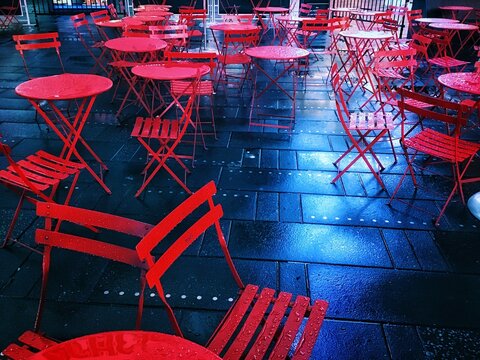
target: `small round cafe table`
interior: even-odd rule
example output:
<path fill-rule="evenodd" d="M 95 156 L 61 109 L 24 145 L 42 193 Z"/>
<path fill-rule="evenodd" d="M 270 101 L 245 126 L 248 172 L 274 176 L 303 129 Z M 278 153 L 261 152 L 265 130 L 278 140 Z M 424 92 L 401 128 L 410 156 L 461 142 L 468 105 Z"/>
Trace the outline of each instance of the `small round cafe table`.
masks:
<path fill-rule="evenodd" d="M 96 360 L 174 360 L 181 359 L 204 360 L 220 360 L 221 358 L 211 351 L 198 344 L 177 336 L 162 333 L 142 331 L 112 331 L 88 335 L 62 342 L 47 348 L 30 357 L 31 360 L 83 359 Z"/>

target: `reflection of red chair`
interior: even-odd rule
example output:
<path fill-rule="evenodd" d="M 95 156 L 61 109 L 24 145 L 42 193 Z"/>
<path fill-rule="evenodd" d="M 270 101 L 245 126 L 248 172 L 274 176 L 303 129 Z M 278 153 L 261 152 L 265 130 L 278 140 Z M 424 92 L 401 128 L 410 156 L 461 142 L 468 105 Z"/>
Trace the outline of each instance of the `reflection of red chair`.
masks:
<path fill-rule="evenodd" d="M 224 212 L 220 204 L 215 205 L 212 198 L 217 189 L 212 181 L 197 191 L 169 214 L 146 236 L 136 246 L 137 252 L 141 260 L 146 262 L 148 269 L 146 276 L 150 288 L 155 287 L 166 309 L 176 335 L 183 336 L 173 310 L 167 300 L 162 283 L 162 277 L 191 244 L 195 241 L 210 227 L 215 227 L 218 241 L 234 279 L 240 289 L 240 296 L 234 303 L 208 342 L 207 348 L 225 359 L 265 359 L 270 352 L 270 358 L 283 359 L 293 353 L 292 359 L 308 359 L 317 339 L 328 305 L 326 301 L 316 300 L 312 306 L 308 297 L 298 295 L 295 300 L 291 293 L 281 292 L 277 295 L 275 290 L 267 288 L 260 289 L 257 285 L 244 285 L 233 263 L 219 222 Z M 156 259 L 152 254 L 157 245 L 162 242 L 173 229 L 184 226 L 182 234 L 174 239 L 169 247 Z M 299 330 L 302 324 L 303 334 Z M 304 317 L 309 318 L 305 323 Z M 194 221 L 193 226 L 190 220 Z"/>
<path fill-rule="evenodd" d="M 75 231 L 74 224 L 95 229 L 103 229 L 137 238 L 142 238 L 154 227 L 149 224 L 126 218 L 95 211 L 57 204 L 37 203 L 37 215 L 45 219 L 45 229 L 36 229 L 35 241 L 39 244 L 44 246 L 42 268 L 42 281 L 40 297 L 34 330 L 38 331 L 41 322 L 50 267 L 51 252 L 53 248 L 64 249 L 103 258 L 135 267 L 141 269 L 139 300 L 135 326 L 139 328 L 141 321 L 143 310 L 145 280 L 144 276 L 145 266 L 138 258 L 135 250 L 119 245 L 109 242 L 93 239 L 84 235 L 77 235 L 58 228 L 55 224 L 69 222 L 68 231 Z"/>
<path fill-rule="evenodd" d="M 386 189 L 378 173 L 371 164 L 367 156 L 369 153 L 382 171 L 384 167 L 373 150 L 373 146 L 381 140 L 386 134 L 388 136 L 396 163 L 396 156 L 390 132 L 394 129 L 393 118 L 393 114 L 380 112 L 372 113 L 362 112 L 350 113 L 347 106 L 340 87 L 339 74 L 334 76 L 332 81 L 333 89 L 337 97 L 336 101 L 336 105 L 338 116 L 343 128 L 351 143 L 349 147 L 334 163 L 335 166 L 355 149 L 359 153 L 352 159 L 348 165 L 343 168 L 332 181 L 333 184 L 360 159 L 363 160 L 382 188 Z M 332 67 L 332 74 L 337 74 L 337 67 L 335 63 Z"/>
<path fill-rule="evenodd" d="M 11 24 L 17 23 L 18 25 L 19 21 L 17 17 L 17 13 L 20 7 L 20 0 L 12 0 L 11 5 L 1 6 L 0 7 L 0 29 L 4 29 L 8 28 Z"/>
<path fill-rule="evenodd" d="M 13 343 L 7 346 L 1 353 L 9 359 L 16 360 L 23 360 L 28 359 L 36 353 L 56 344 L 58 343 L 53 340 L 47 338 L 37 333 L 31 331 L 27 331 L 18 337 L 17 343 Z"/>
<path fill-rule="evenodd" d="M 152 118 L 147 118 L 137 117 L 131 136 L 137 138 L 140 143 L 144 146 L 151 158 L 142 172 L 144 176 L 143 183 L 136 193 L 135 197 L 139 196 L 154 177 L 160 169 L 164 168 L 172 177 L 187 193 L 192 194 L 186 184 L 186 179 L 182 181 L 167 164 L 167 159 L 173 158 L 184 171 L 184 178 L 186 178 L 186 174 L 190 172 L 186 165 L 182 162 L 181 157 L 186 158 L 193 158 L 189 156 L 176 155 L 175 150 L 182 140 L 188 127 L 191 123 L 191 117 L 193 105 L 195 101 L 196 94 L 199 79 L 195 79 L 191 84 L 192 92 L 182 115 L 179 119 L 172 120 L 158 117 Z M 152 144 L 158 140 L 158 146 L 157 150 L 152 149 Z M 150 169 L 155 162 L 158 162 L 157 166 L 149 173 Z"/>
<path fill-rule="evenodd" d="M 407 163 L 405 171 L 394 191 L 389 201 L 390 205 L 395 198 L 411 205 L 411 199 L 403 200 L 395 197 L 399 190 L 406 176 L 410 173 L 415 189 L 419 185 L 415 174 L 416 158 L 421 154 L 427 155 L 429 159 L 419 166 L 422 171 L 428 170 L 431 166 L 444 164 L 451 165 L 454 186 L 449 194 L 445 203 L 435 220 L 435 226 L 438 224 L 448 205 L 458 190 L 463 204 L 465 204 L 463 189 L 464 184 L 480 181 L 480 177 L 472 178 L 467 177 L 467 171 L 473 159 L 480 149 L 480 144 L 460 139 L 461 128 L 467 124 L 470 109 L 458 103 L 454 103 L 441 99 L 419 94 L 403 89 L 397 89 L 402 98 L 398 102 L 403 120 L 401 127 L 401 143 Z M 443 133 L 423 126 L 422 119 L 431 119 L 439 122 L 448 127 L 454 127 L 453 131 Z M 407 111 L 415 114 L 420 118 L 421 131 L 416 132 L 416 125 L 409 129 L 405 127 Z M 428 104 L 435 109 L 427 109 L 414 105 L 419 102 Z"/>
<path fill-rule="evenodd" d="M 7 145 L 0 143 L 0 152 L 6 156 L 9 164 L 8 168 L 0 171 L 0 182 L 15 192 L 21 195 L 12 220 L 9 226 L 2 244 L 0 248 L 5 247 L 10 240 L 14 241 L 23 246 L 29 247 L 11 238 L 12 233 L 22 207 L 24 200 L 36 203 L 39 199 L 49 203 L 54 203 L 55 196 L 61 181 L 73 175 L 73 180 L 64 203 L 68 204 L 75 188 L 80 172 L 84 165 L 62 159 L 56 156 L 47 153 L 43 151 L 39 151 L 23 160 L 16 162 L 11 156 L 11 150 Z"/>

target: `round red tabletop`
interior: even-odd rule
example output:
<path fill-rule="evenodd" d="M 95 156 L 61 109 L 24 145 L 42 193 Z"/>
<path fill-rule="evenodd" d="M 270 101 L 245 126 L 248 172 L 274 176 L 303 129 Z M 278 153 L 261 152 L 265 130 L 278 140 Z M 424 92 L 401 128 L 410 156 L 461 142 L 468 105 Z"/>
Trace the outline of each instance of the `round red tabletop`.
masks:
<path fill-rule="evenodd" d="M 249 56 L 262 59 L 273 60 L 290 60 L 303 58 L 309 56 L 310 53 L 307 50 L 295 47 L 283 46 L 261 46 L 257 47 L 253 47 L 245 49 L 245 53 Z"/>
<path fill-rule="evenodd" d="M 210 29 L 213 30 L 219 31 L 240 30 L 244 30 L 248 31 L 250 30 L 254 30 L 258 27 L 257 26 L 252 24 L 247 24 L 227 23 L 217 23 L 219 24 L 214 24 L 210 25 Z"/>
<path fill-rule="evenodd" d="M 120 37 L 122 38 L 117 38 L 106 41 L 105 45 L 108 49 L 125 52 L 134 52 L 138 53 L 156 51 L 164 49 L 168 45 L 165 41 L 160 39 L 137 37 Z"/>
<path fill-rule="evenodd" d="M 156 15 L 152 15 L 147 12 L 148 13 L 141 13 L 137 15 L 132 16 L 131 19 L 134 20 L 140 21 L 146 23 L 153 22 L 157 22 L 165 20 L 165 17 L 163 16 Z"/>
<path fill-rule="evenodd" d="M 71 74 L 70 73 L 36 78 L 27 81 L 19 85 L 15 88 L 15 92 L 20 96 L 30 99 L 39 100 L 69 100 L 87 97 L 97 95 L 110 89 L 113 83 L 110 79 L 101 76 L 89 74 Z"/>
<path fill-rule="evenodd" d="M 357 11 L 352 11 L 351 14 L 354 15 L 370 17 L 372 17 L 378 14 L 384 13 L 385 12 L 377 11 L 361 11 L 355 10 Z"/>
<path fill-rule="evenodd" d="M 297 22 L 301 22 L 304 20 L 315 20 L 315 18 L 309 17 L 303 17 L 288 15 L 280 15 L 275 18 L 277 21 L 284 22 L 292 21 Z"/>
<path fill-rule="evenodd" d="M 117 19 L 101 22 L 96 23 L 97 26 L 112 28 L 121 28 L 125 25 L 132 25 L 136 26 L 139 25 L 143 25 L 143 21 L 137 20 L 130 18 L 124 18 L 122 19 Z"/>
<path fill-rule="evenodd" d="M 445 18 L 416 18 L 418 19 L 414 19 L 414 21 L 422 23 L 458 23 L 459 21 L 460 20 Z"/>
<path fill-rule="evenodd" d="M 367 31 L 359 30 L 348 30 L 344 31 L 341 31 L 339 34 L 344 37 L 350 38 L 363 39 L 376 40 L 389 39 L 393 37 L 393 36 L 394 35 L 389 32 L 377 31 L 371 31 L 365 30 Z"/>
<path fill-rule="evenodd" d="M 150 11 L 146 11 L 137 13 L 137 15 L 146 16 L 158 16 L 169 17 L 173 15 L 173 13 L 165 10 L 154 10 Z"/>
<path fill-rule="evenodd" d="M 134 8 L 134 11 L 148 11 L 163 10 L 167 10 L 172 6 L 170 5 L 161 5 L 149 4 L 146 4 L 142 5 L 138 6 L 140 7 Z"/>
<path fill-rule="evenodd" d="M 459 91 L 476 95 L 480 95 L 480 73 L 461 72 L 463 73 L 449 73 L 438 76 L 438 81 L 443 85 L 452 89 Z"/>
<path fill-rule="evenodd" d="M 210 67 L 207 65 L 199 63 L 185 62 L 163 62 L 161 63 L 139 65 L 132 68 L 133 74 L 145 78 L 156 80 L 162 80 L 166 81 L 171 80 L 177 80 L 190 79 L 195 77 L 198 75 L 203 76 L 210 72 Z"/>
<path fill-rule="evenodd" d="M 259 12 L 279 13 L 284 13 L 289 11 L 289 9 L 288 8 L 280 7 L 273 7 L 267 6 L 269 7 L 256 7 L 252 10 Z"/>
<path fill-rule="evenodd" d="M 465 6 L 440 6 L 439 8 L 442 10 L 459 11 L 469 11 L 473 10 L 473 7 Z"/>
<path fill-rule="evenodd" d="M 439 23 L 430 23 L 429 26 L 433 28 L 445 29 L 450 30 L 466 30 L 471 31 L 478 30 L 479 27 L 477 25 L 460 23 L 454 23 L 450 22 L 446 23 L 447 22 L 443 22 Z"/>
<path fill-rule="evenodd" d="M 113 331 L 94 334 L 89 335 L 66 341 L 50 347 L 32 356 L 30 359 L 37 360 L 71 359 L 108 360 L 145 360 L 158 359 L 167 360 L 185 359 L 208 360 L 217 360 L 222 359 L 214 353 L 200 345 L 180 337 L 161 333 L 141 331 Z"/>

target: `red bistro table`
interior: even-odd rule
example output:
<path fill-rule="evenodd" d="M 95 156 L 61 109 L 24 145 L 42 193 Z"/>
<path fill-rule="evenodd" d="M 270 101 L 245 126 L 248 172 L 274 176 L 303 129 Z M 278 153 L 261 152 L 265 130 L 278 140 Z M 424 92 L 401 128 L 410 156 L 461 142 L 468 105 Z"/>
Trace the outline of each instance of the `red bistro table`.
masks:
<path fill-rule="evenodd" d="M 115 29 L 117 36 L 121 36 L 121 33 L 125 25 L 131 25 L 136 26 L 145 24 L 142 21 L 133 19 L 129 17 L 119 19 L 114 19 L 107 21 L 99 22 L 95 24 L 102 38 L 106 41 L 110 39 L 110 38 L 104 28 Z"/>
<path fill-rule="evenodd" d="M 478 30 L 479 28 L 477 25 L 460 23 L 451 23 L 442 22 L 438 23 L 430 23 L 430 27 L 438 29 L 443 29 L 449 31 L 449 36 L 451 40 L 448 45 L 449 50 L 453 57 L 456 57 L 471 38 Z M 456 39 L 458 39 L 459 46 L 457 51 L 453 54 L 452 43 L 456 43 Z M 468 34 L 463 40 L 460 34 L 460 31 L 468 31 Z"/>
<path fill-rule="evenodd" d="M 119 115 L 124 107 L 127 100 L 132 92 L 134 93 L 137 99 L 143 107 L 148 106 L 143 103 L 143 96 L 136 90 L 133 77 L 130 72 L 130 68 L 138 64 L 150 61 L 154 61 L 157 57 L 157 53 L 167 47 L 167 43 L 163 40 L 145 37 L 122 37 L 120 38 L 112 39 L 106 42 L 105 45 L 111 51 L 114 62 L 112 63 L 118 71 L 122 77 L 128 84 L 129 88 L 123 99 L 121 104 L 117 111 L 117 116 Z"/>
<path fill-rule="evenodd" d="M 153 83 L 150 88 L 153 92 L 150 94 L 153 98 L 149 101 L 148 99 L 142 102 L 146 110 L 151 117 L 156 116 L 163 117 L 173 106 L 177 106 L 182 111 L 184 111 L 183 107 L 179 100 L 182 94 L 172 94 L 170 86 L 170 81 L 175 80 L 184 80 L 193 79 L 198 76 L 202 77 L 210 72 L 210 66 L 201 63 L 181 62 L 160 62 L 151 64 L 139 65 L 132 68 L 132 73 L 137 77 L 143 78 L 148 82 Z M 168 104 L 165 103 L 164 98 L 161 94 L 159 88 L 155 85 L 159 82 L 166 82 L 166 87 L 172 97 L 172 101 Z M 164 110 L 157 114 L 156 113 L 160 108 L 165 106 Z M 142 85 L 145 89 L 146 84 Z"/>
<path fill-rule="evenodd" d="M 282 129 L 286 129 L 290 132 L 295 121 L 296 98 L 297 76 L 299 69 L 299 61 L 302 59 L 308 59 L 310 52 L 307 50 L 295 47 L 279 46 L 260 46 L 245 49 L 246 54 L 251 57 L 256 69 L 253 93 L 251 102 L 251 106 L 249 120 L 249 126 L 258 126 Z M 284 115 L 260 113 L 256 112 L 256 117 L 253 113 L 259 98 L 266 94 L 267 90 L 275 85 L 292 103 L 292 106 L 290 115 Z M 266 71 L 261 65 L 262 60 L 275 61 L 279 61 L 284 63 L 281 71 L 275 76 Z M 285 87 L 280 84 L 279 80 L 291 70 L 295 70 L 292 73 L 292 92 L 290 93 Z M 283 125 L 278 122 L 276 124 L 272 123 L 262 122 L 259 118 L 264 116 L 269 117 L 275 117 L 282 120 L 290 120 L 288 125 Z M 264 74 L 269 81 L 263 89 L 259 90 L 257 87 L 257 80 L 259 72 Z"/>
<path fill-rule="evenodd" d="M 475 95 L 480 96 L 480 73 L 460 72 L 462 73 L 449 73 L 441 75 L 438 78 L 439 83 L 451 89 Z M 469 198 L 467 205 L 472 214 L 478 219 L 480 220 L 480 192 L 477 192 Z M 480 99 L 477 103 L 477 107 L 478 106 Z"/>
<path fill-rule="evenodd" d="M 351 76 L 352 71 L 356 72 L 358 79 L 356 83 L 353 87 L 352 91 L 347 100 L 348 101 L 358 87 L 359 86 L 365 86 L 364 82 L 366 79 L 366 84 L 373 84 L 368 69 L 373 59 L 373 53 L 376 51 L 383 50 L 389 42 L 387 41 L 393 37 L 392 32 L 374 31 L 368 31 L 346 30 L 339 33 L 345 40 L 348 50 L 348 56 L 346 59 L 342 59 L 342 67 L 345 71 L 345 75 L 342 80 L 342 83 L 348 79 L 353 83 Z"/>
<path fill-rule="evenodd" d="M 275 15 L 284 15 L 288 14 L 289 10 L 288 8 L 280 7 L 274 7 L 269 6 L 265 7 L 254 7 L 253 10 L 254 13 L 257 17 L 262 27 L 264 36 L 269 30 L 271 27 L 274 32 L 272 43 L 277 35 L 278 37 L 278 28 L 275 19 Z M 264 20 L 264 16 L 268 16 L 266 23 Z"/>
<path fill-rule="evenodd" d="M 438 7 L 442 10 L 450 14 L 453 19 L 457 19 L 459 18 L 462 23 L 470 14 L 473 10 L 475 8 L 468 6 L 459 6 L 454 5 L 452 6 L 442 6 Z M 465 12 L 464 16 L 463 17 L 458 17 L 461 12 Z"/>
<path fill-rule="evenodd" d="M 15 91 L 18 95 L 27 99 L 62 141 L 64 145 L 60 156 L 69 161 L 73 154 L 86 168 L 94 178 L 108 194 L 112 193 L 103 181 L 103 170 L 109 170 L 103 162 L 82 137 L 81 133 L 97 96 L 98 95 L 109 90 L 112 86 L 112 80 L 101 76 L 89 74 L 67 74 L 57 75 L 37 78 L 24 82 L 16 87 Z M 74 118 L 70 119 L 65 115 L 62 112 L 56 104 L 57 101 L 67 101 L 69 100 L 79 100 L 77 112 Z M 77 149 L 77 143 L 80 142 L 100 165 L 101 169 L 100 176 L 87 164 L 82 155 L 80 155 Z M 60 119 L 60 123 L 50 118 L 39 104 L 46 99 L 56 118 Z"/>
<path fill-rule="evenodd" d="M 177 336 L 160 333 L 143 331 L 113 331 L 88 335 L 62 342 L 47 348 L 36 354 L 29 359 L 34 360 L 86 359 L 93 360 L 149 360 L 153 359 L 172 360 L 181 359 L 204 360 L 217 360 L 222 359 L 214 353 L 198 344 Z"/>
<path fill-rule="evenodd" d="M 257 27 L 257 26 L 252 24 L 234 23 L 216 23 L 218 24 L 213 24 L 208 27 L 210 28 L 218 53 L 221 54 L 222 52 L 222 47 L 215 34 L 215 31 L 222 31 L 220 32 L 239 30 L 252 31 L 258 28 Z"/>
<path fill-rule="evenodd" d="M 192 156 L 175 154 L 174 150 L 181 140 L 183 135 L 190 124 L 195 127 L 189 113 L 185 109 L 180 100 L 183 94 L 187 94 L 189 90 L 193 90 L 192 86 L 196 80 L 210 72 L 210 66 L 200 63 L 178 62 L 160 62 L 162 63 L 139 65 L 131 69 L 136 78 L 140 77 L 146 80 L 143 86 L 150 84 L 149 88 L 152 92 L 150 102 L 148 98 L 142 104 L 151 104 L 145 108 L 150 115 L 149 122 L 154 122 L 153 128 L 159 127 L 154 132 L 154 137 L 158 138 L 160 147 L 154 151 L 150 144 L 143 139 L 143 135 L 140 132 L 141 124 L 134 126 L 134 132 L 139 141 L 147 150 L 152 157 L 142 172 L 144 175 L 144 182 L 137 192 L 135 196 L 139 196 L 161 168 L 164 168 L 172 177 L 187 193 L 191 193 L 186 184 L 186 178 L 183 182 L 166 163 L 167 158 L 173 158 L 183 169 L 185 174 L 191 172 L 180 159 L 183 158 L 192 159 Z M 172 89 L 171 82 L 176 80 L 190 81 L 191 86 L 187 84 L 182 93 L 177 93 Z M 175 107 L 175 112 L 181 111 L 183 115 L 176 114 L 176 120 L 162 120 L 171 107 Z M 169 124 L 175 124 L 176 129 L 182 129 L 172 137 L 167 136 Z M 166 102 L 160 88 L 163 83 L 170 95 L 171 99 L 170 103 Z M 150 169 L 154 162 L 158 162 L 157 166 L 147 177 L 147 171 Z M 154 115 L 163 106 L 166 108 L 154 117 Z M 150 132 L 151 127 L 147 125 L 147 131 Z M 156 100 L 159 100 L 159 105 L 156 105 Z M 183 118 L 181 123 L 177 120 Z M 189 104 L 194 99 L 190 98 Z M 144 90 L 144 96 L 148 95 Z M 164 138 L 162 134 L 166 134 Z"/>

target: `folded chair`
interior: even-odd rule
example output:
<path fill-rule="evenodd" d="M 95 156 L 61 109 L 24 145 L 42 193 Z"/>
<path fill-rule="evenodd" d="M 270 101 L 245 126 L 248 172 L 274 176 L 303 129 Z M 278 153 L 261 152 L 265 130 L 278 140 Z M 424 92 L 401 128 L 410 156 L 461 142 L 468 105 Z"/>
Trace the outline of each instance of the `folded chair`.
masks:
<path fill-rule="evenodd" d="M 377 170 L 375 170 L 366 155 L 370 155 L 377 164 L 380 170 L 384 170 L 384 167 L 377 155 L 373 150 L 373 146 L 381 140 L 386 134 L 390 143 L 395 164 L 397 160 L 390 131 L 394 130 L 393 114 L 380 112 L 362 112 L 350 113 L 344 98 L 337 69 L 337 64 L 332 65 L 332 74 L 338 74 L 334 76 L 332 82 L 333 89 L 336 95 L 336 106 L 338 117 L 345 132 L 351 144 L 348 148 L 333 164 L 336 166 L 355 149 L 358 153 L 337 175 L 330 183 L 334 183 L 354 165 L 358 160 L 362 159 L 370 171 L 384 190 L 385 186 Z"/>
<path fill-rule="evenodd" d="M 85 167 L 82 164 L 65 160 L 41 150 L 23 160 L 17 162 L 12 158 L 10 146 L 0 143 L 0 153 L 6 156 L 9 166 L 5 169 L 0 171 L 0 183 L 19 194 L 20 198 L 12 220 L 9 226 L 0 248 L 4 248 L 11 240 L 36 252 L 38 251 L 11 238 L 13 230 L 25 200 L 34 203 L 41 201 L 51 203 L 55 203 L 55 196 L 61 182 L 73 175 L 73 179 L 63 204 L 68 204 L 75 188 L 80 172 Z"/>
<path fill-rule="evenodd" d="M 415 190 L 419 186 L 416 175 L 416 169 L 420 169 L 422 173 L 435 166 L 450 165 L 452 172 L 447 178 L 452 180 L 453 186 L 439 214 L 435 216 L 435 225 L 439 224 L 441 218 L 454 195 L 458 192 L 464 205 L 465 199 L 463 188 L 464 184 L 480 181 L 480 177 L 469 177 L 467 172 L 472 161 L 480 149 L 480 143 L 461 139 L 461 130 L 467 123 L 471 109 L 460 103 L 456 103 L 416 93 L 403 89 L 397 89 L 401 97 L 398 103 L 402 116 L 401 133 L 401 143 L 407 163 L 406 168 L 390 199 L 389 204 L 395 199 L 411 205 L 412 199 L 402 199 L 396 196 L 407 175 L 410 174 Z M 406 124 L 406 117 L 407 111 L 416 114 L 420 121 L 414 126 L 407 129 Z M 448 130 L 443 132 L 425 126 L 422 119 L 434 120 Z M 429 104 L 434 108 L 427 109 L 417 106 L 408 101 L 410 99 Z M 427 160 L 420 164 L 417 158 L 422 154 L 428 156 Z M 417 131 L 420 124 L 422 129 Z"/>
<path fill-rule="evenodd" d="M 6 5 L 0 6 L 0 29 L 6 29 L 11 25 L 16 23 L 18 25 L 19 21 L 17 17 L 17 13 L 20 8 L 20 0 L 12 0 L 11 4 L 10 5 Z"/>
<path fill-rule="evenodd" d="M 162 277 L 191 244 L 197 240 L 208 228 L 215 227 L 218 241 L 233 277 L 240 290 L 240 294 L 216 329 L 205 347 L 224 359 L 309 359 L 319 333 L 328 305 L 325 300 L 315 300 L 312 306 L 308 297 L 300 295 L 295 298 L 292 294 L 282 291 L 278 293 L 273 289 L 265 288 L 261 289 L 256 285 L 244 285 L 234 265 L 226 244 L 220 225 L 220 220 L 223 214 L 222 206 L 214 203 L 213 196 L 216 192 L 215 183 L 211 181 L 196 192 L 170 213 L 137 244 L 136 248 L 139 258 L 146 263 L 148 268 L 146 276 L 149 287 L 156 289 L 166 309 L 175 332 L 179 337 L 183 335 L 173 310 L 168 301 L 162 282 Z M 154 250 L 176 226 L 182 227 L 183 233 L 173 239 L 170 246 L 158 257 L 153 254 Z M 303 323 L 303 332 L 299 330 Z"/>

